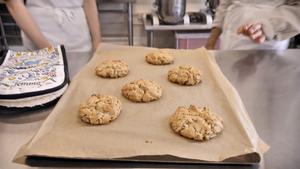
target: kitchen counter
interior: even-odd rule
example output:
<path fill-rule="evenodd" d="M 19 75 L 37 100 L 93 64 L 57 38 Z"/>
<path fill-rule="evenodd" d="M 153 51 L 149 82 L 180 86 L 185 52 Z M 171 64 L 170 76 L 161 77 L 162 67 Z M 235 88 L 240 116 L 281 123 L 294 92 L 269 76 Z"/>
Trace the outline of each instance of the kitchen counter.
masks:
<path fill-rule="evenodd" d="M 215 51 L 216 59 L 224 74 L 237 89 L 261 138 L 269 144 L 271 148 L 265 155 L 261 165 L 243 166 L 233 166 L 227 165 L 223 166 L 207 165 L 176 165 L 174 164 L 162 165 L 147 164 L 139 163 L 135 165 L 128 163 L 103 163 L 103 167 L 122 167 L 126 168 L 131 167 L 147 167 L 156 168 L 160 167 L 185 168 L 232 168 L 237 169 L 241 168 L 280 169 L 284 168 L 293 169 L 299 168 L 300 154 L 300 148 L 299 144 L 300 140 L 300 125 L 298 124 L 300 120 L 300 92 L 298 92 L 300 81 L 300 50 L 273 51 Z M 50 112 L 51 108 L 40 111 L 36 111 L 19 113 L 5 112 L 1 111 L 0 116 L 0 168 L 7 169 L 13 169 L 18 168 L 25 169 L 30 167 L 17 164 L 11 162 L 18 149 L 30 139 L 38 130 L 42 123 Z M 69 66 L 71 79 L 89 59 L 89 53 L 68 53 Z M 80 163 L 75 165 L 80 168 Z"/>

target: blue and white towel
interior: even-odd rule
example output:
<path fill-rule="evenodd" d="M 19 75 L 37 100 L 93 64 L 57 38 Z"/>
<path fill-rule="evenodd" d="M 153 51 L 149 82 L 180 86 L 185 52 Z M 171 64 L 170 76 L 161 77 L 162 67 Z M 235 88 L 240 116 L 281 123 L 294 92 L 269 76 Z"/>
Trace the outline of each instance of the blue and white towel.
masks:
<path fill-rule="evenodd" d="M 8 50 L 3 57 L 0 67 L 0 106 L 9 107 L 15 107 L 19 108 L 26 107 L 32 107 L 45 104 L 60 97 L 67 88 L 69 80 L 67 62 L 63 45 L 62 46 L 52 47 L 30 52 L 19 52 Z"/>

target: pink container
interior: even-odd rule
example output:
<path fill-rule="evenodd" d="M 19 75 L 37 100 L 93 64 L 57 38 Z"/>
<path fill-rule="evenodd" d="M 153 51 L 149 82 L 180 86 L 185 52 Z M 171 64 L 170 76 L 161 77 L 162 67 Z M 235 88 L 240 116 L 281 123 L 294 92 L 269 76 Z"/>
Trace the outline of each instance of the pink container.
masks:
<path fill-rule="evenodd" d="M 191 49 L 200 48 L 205 46 L 208 39 L 210 33 L 206 32 L 175 32 L 176 44 L 176 49 Z M 219 49 L 219 39 L 216 45 L 216 49 Z"/>

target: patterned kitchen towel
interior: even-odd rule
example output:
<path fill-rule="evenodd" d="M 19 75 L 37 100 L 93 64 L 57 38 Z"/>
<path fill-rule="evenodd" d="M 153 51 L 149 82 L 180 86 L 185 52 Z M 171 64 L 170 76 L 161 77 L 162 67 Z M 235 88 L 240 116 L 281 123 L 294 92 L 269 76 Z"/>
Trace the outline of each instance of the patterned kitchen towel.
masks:
<path fill-rule="evenodd" d="M 0 66 L 0 106 L 11 108 L 30 108 L 48 103 L 60 97 L 68 87 L 69 79 L 67 61 L 65 51 L 63 46 L 58 46 L 56 47 L 52 47 L 30 52 L 18 52 L 10 50 L 3 52 L 3 57 L 1 57 Z"/>

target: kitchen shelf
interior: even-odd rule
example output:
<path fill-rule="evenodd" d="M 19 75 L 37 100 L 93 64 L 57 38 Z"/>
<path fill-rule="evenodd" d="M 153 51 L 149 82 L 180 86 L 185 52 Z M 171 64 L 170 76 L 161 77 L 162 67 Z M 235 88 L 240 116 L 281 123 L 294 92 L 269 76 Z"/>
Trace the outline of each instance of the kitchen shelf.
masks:
<path fill-rule="evenodd" d="M 188 24 L 170 25 L 153 25 L 151 19 L 148 18 L 146 13 L 143 17 L 144 28 L 147 33 L 147 46 L 153 47 L 154 45 L 154 32 L 157 31 L 202 31 L 205 33 L 210 32 L 211 28 L 212 28 L 212 24 L 192 24 L 194 23 Z"/>

